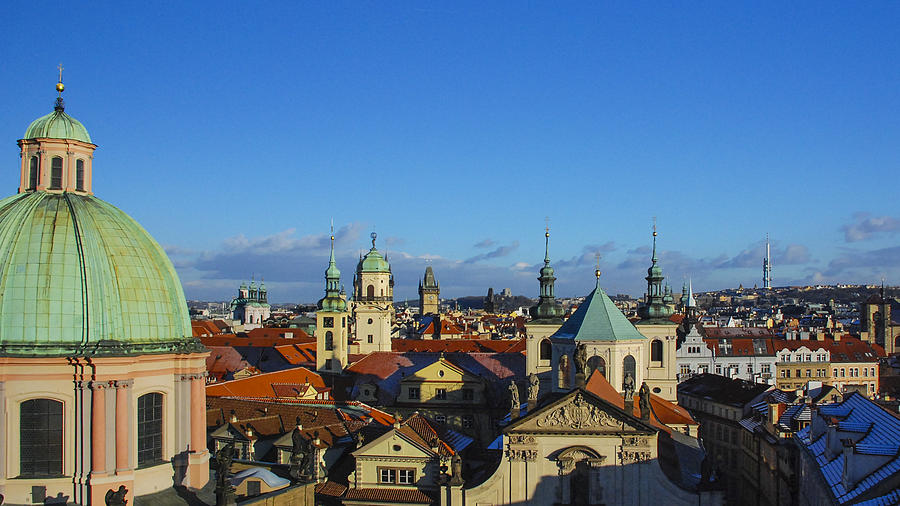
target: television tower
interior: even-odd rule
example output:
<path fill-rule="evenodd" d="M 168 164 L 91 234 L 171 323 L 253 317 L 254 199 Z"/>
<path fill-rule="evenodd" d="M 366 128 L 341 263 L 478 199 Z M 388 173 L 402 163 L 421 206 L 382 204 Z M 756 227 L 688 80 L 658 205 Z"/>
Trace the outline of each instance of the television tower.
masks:
<path fill-rule="evenodd" d="M 766 237 L 766 253 L 765 257 L 763 261 L 763 288 L 767 290 L 771 289 L 771 271 L 770 254 L 770 250 L 769 237 L 767 232 Z"/>

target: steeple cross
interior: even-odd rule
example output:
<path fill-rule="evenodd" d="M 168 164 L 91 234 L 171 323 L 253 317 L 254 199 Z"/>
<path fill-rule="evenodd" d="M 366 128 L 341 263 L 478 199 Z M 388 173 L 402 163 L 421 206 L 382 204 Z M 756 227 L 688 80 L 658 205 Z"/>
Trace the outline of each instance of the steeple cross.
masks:
<path fill-rule="evenodd" d="M 61 84 L 62 80 L 62 75 L 64 68 L 61 63 L 58 64 L 59 77 L 59 81 Z"/>
<path fill-rule="evenodd" d="M 545 216 L 545 232 L 548 233 L 549 231 L 549 216 Z"/>
<path fill-rule="evenodd" d="M 652 218 L 653 225 L 652 226 L 653 235 L 656 236 L 657 234 L 657 218 L 658 217 L 654 216 Z"/>

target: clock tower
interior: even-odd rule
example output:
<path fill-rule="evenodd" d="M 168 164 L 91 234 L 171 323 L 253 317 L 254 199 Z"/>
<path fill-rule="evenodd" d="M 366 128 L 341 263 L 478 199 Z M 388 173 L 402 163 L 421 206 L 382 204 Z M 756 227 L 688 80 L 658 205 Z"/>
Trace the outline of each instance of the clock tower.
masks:
<path fill-rule="evenodd" d="M 419 294 L 419 300 L 420 316 L 431 314 L 440 314 L 439 299 L 440 289 L 439 284 L 436 280 L 431 265 L 426 268 L 423 280 L 420 281 L 418 290 Z"/>

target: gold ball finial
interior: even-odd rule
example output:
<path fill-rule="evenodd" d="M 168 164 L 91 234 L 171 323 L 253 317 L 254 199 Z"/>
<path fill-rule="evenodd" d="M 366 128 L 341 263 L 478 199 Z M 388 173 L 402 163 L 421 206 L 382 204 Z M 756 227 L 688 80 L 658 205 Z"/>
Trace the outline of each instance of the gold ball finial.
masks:
<path fill-rule="evenodd" d="M 56 84 L 56 90 L 60 93 L 62 93 L 64 91 L 65 87 L 63 83 L 61 82 L 60 82 Z"/>
<path fill-rule="evenodd" d="M 601 277 L 601 273 L 600 269 L 596 269 L 595 272 L 595 276 L 599 279 Z"/>

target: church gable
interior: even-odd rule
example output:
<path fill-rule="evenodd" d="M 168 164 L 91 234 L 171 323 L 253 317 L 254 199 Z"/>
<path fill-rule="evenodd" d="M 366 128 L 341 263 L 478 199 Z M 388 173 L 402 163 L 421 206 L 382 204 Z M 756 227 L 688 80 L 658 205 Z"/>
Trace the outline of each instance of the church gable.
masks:
<path fill-rule="evenodd" d="M 587 391 L 578 389 L 553 403 L 527 415 L 507 428 L 505 432 L 510 433 L 526 432 L 533 433 L 575 433 L 579 434 L 602 433 L 636 433 L 651 434 L 657 432 L 655 428 L 628 414 Z"/>
<path fill-rule="evenodd" d="M 383 458 L 387 457 L 400 458 L 428 458 L 434 455 L 433 451 L 425 446 L 421 440 L 415 442 L 414 438 L 404 432 L 405 427 L 393 429 L 351 453 L 357 458 Z"/>
<path fill-rule="evenodd" d="M 408 377 L 401 380 L 401 384 L 416 383 L 427 381 L 454 382 L 457 383 L 478 381 L 477 377 L 467 373 L 466 371 L 443 358 L 440 358 L 435 362 L 420 369 Z"/>

